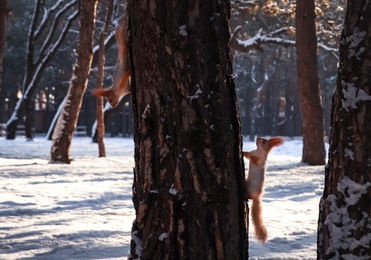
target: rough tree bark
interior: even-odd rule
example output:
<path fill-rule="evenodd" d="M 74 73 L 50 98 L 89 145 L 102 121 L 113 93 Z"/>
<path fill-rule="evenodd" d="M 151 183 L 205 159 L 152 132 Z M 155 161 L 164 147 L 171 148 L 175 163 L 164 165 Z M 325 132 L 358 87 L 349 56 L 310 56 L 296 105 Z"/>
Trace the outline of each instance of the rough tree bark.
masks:
<path fill-rule="evenodd" d="M 241 152 L 242 143 L 239 118 L 232 68 L 229 40 L 229 1 L 207 0 L 192 0 L 146 1 L 128 0 L 130 54 L 132 58 L 133 109 L 135 130 L 135 166 L 133 190 L 133 201 L 137 216 L 132 226 L 131 259 L 213 259 L 247 259 L 247 239 L 245 221 L 245 209 L 243 185 L 244 175 L 244 167 Z"/>
<path fill-rule="evenodd" d="M 90 73 L 92 58 L 92 51 L 94 40 L 95 21 L 96 13 L 96 7 L 99 0 L 83 0 L 81 6 L 80 31 L 79 38 L 78 55 L 73 74 L 65 105 L 57 121 L 53 134 L 51 152 L 51 161 L 57 161 L 65 163 L 70 163 L 70 147 L 72 139 L 76 126 L 84 95 L 87 85 L 88 78 Z"/>
<path fill-rule="evenodd" d="M 348 1 L 344 27 L 342 33 L 340 44 L 340 57 L 336 87 L 333 99 L 331 122 L 331 135 L 328 164 L 326 168 L 324 193 L 321 199 L 318 227 L 318 242 L 317 259 L 371 259 L 371 137 L 370 133 L 371 125 L 371 79 L 370 75 L 371 67 L 371 5 L 366 1 Z"/>
<path fill-rule="evenodd" d="M 302 116 L 303 150 L 302 161 L 312 165 L 321 165 L 325 164 L 324 129 L 324 124 L 322 104 L 321 100 L 317 67 L 317 44 L 315 24 L 315 5 L 314 0 L 298 0 L 296 8 L 296 38 L 298 77 L 298 81 L 300 104 Z"/>

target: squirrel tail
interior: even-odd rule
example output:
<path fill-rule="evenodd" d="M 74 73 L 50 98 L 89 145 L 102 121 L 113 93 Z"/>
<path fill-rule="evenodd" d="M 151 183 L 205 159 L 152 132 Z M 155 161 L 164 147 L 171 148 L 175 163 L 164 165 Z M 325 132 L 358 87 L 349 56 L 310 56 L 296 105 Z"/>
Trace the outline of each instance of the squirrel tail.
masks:
<path fill-rule="evenodd" d="M 112 94 L 113 90 L 109 88 L 107 89 L 100 88 L 102 89 L 94 89 L 91 91 L 93 95 L 99 96 L 106 97 L 113 94 L 113 92 Z"/>
<path fill-rule="evenodd" d="M 252 200 L 251 213 L 251 217 L 253 225 L 255 229 L 255 236 L 259 241 L 263 243 L 266 241 L 267 237 L 267 231 L 264 225 L 262 215 L 262 203 L 261 198 L 256 198 Z"/>

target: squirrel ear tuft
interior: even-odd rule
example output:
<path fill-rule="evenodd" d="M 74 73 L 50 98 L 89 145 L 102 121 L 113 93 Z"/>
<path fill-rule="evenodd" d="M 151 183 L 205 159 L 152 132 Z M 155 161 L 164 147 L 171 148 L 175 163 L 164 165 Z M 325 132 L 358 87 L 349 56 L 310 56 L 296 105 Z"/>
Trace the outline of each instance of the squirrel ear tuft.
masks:
<path fill-rule="evenodd" d="M 270 142 L 271 146 L 278 146 L 284 143 L 284 142 L 283 138 L 279 137 L 274 137 L 270 139 L 269 140 L 269 144 Z"/>

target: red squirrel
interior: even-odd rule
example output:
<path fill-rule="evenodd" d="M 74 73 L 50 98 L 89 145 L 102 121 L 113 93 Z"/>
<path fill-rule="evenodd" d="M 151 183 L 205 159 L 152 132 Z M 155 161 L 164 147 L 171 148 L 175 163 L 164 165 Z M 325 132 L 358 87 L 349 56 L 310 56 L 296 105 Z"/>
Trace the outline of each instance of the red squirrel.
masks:
<path fill-rule="evenodd" d="M 120 19 L 119 26 L 116 32 L 116 40 L 118 44 L 119 50 L 119 56 L 118 61 L 114 75 L 113 80 L 113 86 L 109 88 L 103 89 L 101 88 L 92 90 L 92 94 L 99 96 L 106 97 L 110 105 L 114 108 L 118 104 L 121 96 L 124 96 L 131 92 L 131 86 L 129 81 L 131 74 L 128 55 L 127 44 L 127 17 L 125 16 Z"/>
<path fill-rule="evenodd" d="M 268 140 L 263 138 L 257 138 L 256 143 L 257 148 L 255 150 L 248 152 L 243 152 L 244 156 L 245 157 L 250 160 L 249 165 L 248 176 L 245 182 L 245 186 L 248 198 L 252 200 L 251 213 L 251 217 L 253 225 L 255 229 L 255 236 L 259 241 L 264 243 L 267 238 L 267 231 L 264 225 L 262 215 L 262 200 L 264 183 L 266 163 L 267 157 L 269 153 L 273 147 L 281 145 L 283 143 L 283 139 L 279 137 L 274 137 Z"/>

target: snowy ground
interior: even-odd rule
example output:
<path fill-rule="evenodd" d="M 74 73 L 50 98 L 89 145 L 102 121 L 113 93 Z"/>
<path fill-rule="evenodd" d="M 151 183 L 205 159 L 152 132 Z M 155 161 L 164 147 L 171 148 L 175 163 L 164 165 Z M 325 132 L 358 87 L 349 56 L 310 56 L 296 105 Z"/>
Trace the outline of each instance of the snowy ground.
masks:
<path fill-rule="evenodd" d="M 109 138 L 105 139 L 107 154 L 107 158 L 98 158 L 97 144 L 92 144 L 89 138 L 74 138 L 71 149 L 71 155 L 74 160 L 71 165 L 57 164 L 48 164 L 51 143 L 40 136 L 32 142 L 27 142 L 21 136 L 12 142 L 0 136 L 0 259 L 57 259 L 126 259 L 129 247 L 131 225 L 135 214 L 131 199 L 132 171 L 134 165 L 133 156 L 133 140 L 126 138 Z M 250 259 L 316 259 L 316 234 L 319 200 L 323 187 L 323 177 L 324 167 L 307 166 L 301 163 L 302 142 L 298 140 L 287 140 L 283 146 L 274 149 L 268 159 L 265 195 L 263 201 L 263 218 L 269 234 L 267 243 L 261 244 L 255 240 L 250 230 Z M 251 150 L 255 148 L 254 143 L 244 142 L 244 149 Z"/>

